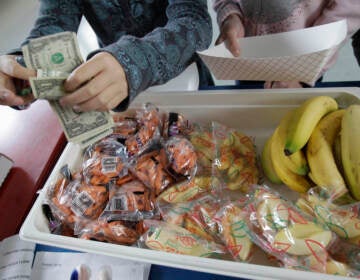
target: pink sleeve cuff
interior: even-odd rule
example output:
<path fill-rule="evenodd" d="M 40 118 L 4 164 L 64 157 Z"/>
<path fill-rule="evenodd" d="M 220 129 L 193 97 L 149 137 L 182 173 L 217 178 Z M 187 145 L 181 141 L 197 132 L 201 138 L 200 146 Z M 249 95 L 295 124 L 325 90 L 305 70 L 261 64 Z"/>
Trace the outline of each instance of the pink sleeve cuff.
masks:
<path fill-rule="evenodd" d="M 216 11 L 217 15 L 217 21 L 220 28 L 221 26 L 227 17 L 232 14 L 238 14 L 240 17 L 241 19 L 241 14 L 239 8 L 236 4 L 232 3 L 224 4 L 226 5 L 221 5 L 221 7 L 215 3 L 214 6 L 214 10 Z M 218 1 L 216 2 L 220 2 L 222 1 Z"/>

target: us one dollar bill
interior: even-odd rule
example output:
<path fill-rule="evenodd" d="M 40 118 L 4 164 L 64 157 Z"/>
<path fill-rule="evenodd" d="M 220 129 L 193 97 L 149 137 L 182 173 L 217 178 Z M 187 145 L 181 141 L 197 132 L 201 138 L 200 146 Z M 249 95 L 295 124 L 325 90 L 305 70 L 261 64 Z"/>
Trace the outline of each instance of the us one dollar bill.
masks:
<path fill-rule="evenodd" d="M 60 71 L 44 69 L 37 69 L 37 78 L 30 78 L 30 83 L 34 97 L 37 99 L 58 100 L 66 94 L 64 89 L 63 84 L 69 74 Z"/>
<path fill-rule="evenodd" d="M 112 133 L 113 121 L 109 112 L 101 112 L 97 111 L 87 112 L 76 112 L 70 107 L 65 107 L 61 106 L 58 100 L 66 94 L 63 86 L 64 82 L 70 73 L 78 66 L 83 63 L 83 61 L 78 44 L 76 34 L 72 32 L 63 32 L 30 40 L 22 49 L 26 66 L 29 68 L 37 70 L 37 77 L 30 78 L 30 84 L 35 98 L 48 100 L 53 110 L 55 111 L 63 129 L 66 137 L 69 142 L 76 143 L 84 147 L 91 144 Z"/>
<path fill-rule="evenodd" d="M 24 60 L 27 67 L 35 70 L 40 69 L 56 70 L 65 73 L 71 73 L 76 67 L 84 62 L 79 48 L 77 38 L 75 32 L 63 32 L 41 37 L 29 40 L 28 44 L 23 46 L 22 48 Z"/>
<path fill-rule="evenodd" d="M 77 143 L 81 146 L 86 146 L 91 144 L 112 133 L 113 123 L 112 117 L 111 117 L 109 112 L 90 111 L 88 112 L 78 112 L 74 111 L 71 107 L 64 107 L 60 105 L 59 101 L 54 100 L 49 102 L 52 108 L 56 113 L 64 131 L 65 135 L 69 142 Z"/>

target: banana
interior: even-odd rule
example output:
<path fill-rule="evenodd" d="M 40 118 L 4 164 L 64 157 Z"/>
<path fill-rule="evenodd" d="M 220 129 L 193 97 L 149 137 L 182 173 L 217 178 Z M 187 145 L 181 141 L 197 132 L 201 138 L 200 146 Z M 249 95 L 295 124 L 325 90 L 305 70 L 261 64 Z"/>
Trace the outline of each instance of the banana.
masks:
<path fill-rule="evenodd" d="M 360 124 L 359 126 L 360 118 L 360 105 L 351 105 L 346 109 L 342 120 L 341 127 L 341 153 L 343 169 L 344 169 L 345 180 L 350 191 L 353 196 L 356 200 L 360 200 Z"/>
<path fill-rule="evenodd" d="M 332 198 L 337 198 L 347 193 L 347 188 L 342 175 L 337 167 L 333 152 L 333 146 L 336 138 L 341 128 L 341 123 L 345 110 L 342 109 L 334 111 L 328 114 L 319 121 L 312 133 L 307 144 L 306 151 L 306 155 L 310 170 L 309 176 L 314 183 L 330 192 Z"/>
<path fill-rule="evenodd" d="M 295 173 L 289 168 L 287 163 L 289 158 L 284 154 L 283 146 L 281 145 L 282 141 L 279 135 L 279 127 L 277 127 L 272 135 L 272 139 L 270 149 L 270 159 L 277 175 L 283 183 L 293 190 L 297 192 L 304 193 L 311 187 L 311 183 L 307 179 L 306 177 Z"/>
<path fill-rule="evenodd" d="M 336 165 L 342 175 L 343 173 L 344 175 L 343 171 L 341 156 L 341 139 L 340 132 L 339 132 L 335 139 L 333 146 L 333 153 Z"/>
<path fill-rule="evenodd" d="M 271 182 L 276 184 L 280 184 L 282 183 L 281 179 L 277 176 L 270 158 L 270 148 L 272 137 L 269 137 L 266 141 L 262 150 L 261 157 L 260 156 L 261 164 L 262 168 L 265 175 L 270 181 Z"/>
<path fill-rule="evenodd" d="M 308 99 L 304 102 L 297 108 L 292 116 L 286 133 L 287 135 L 284 148 L 287 156 L 297 151 L 302 149 L 306 144 L 312 132 L 316 125 L 322 117 L 329 113 L 338 109 L 338 105 L 335 99 L 329 96 L 317 96 Z"/>
<path fill-rule="evenodd" d="M 306 158 L 302 150 L 299 150 L 284 158 L 286 164 L 291 171 L 297 174 L 302 175 L 307 175 L 309 169 Z M 281 148 L 285 146 L 285 142 L 287 135 L 287 131 L 290 125 L 291 120 L 295 112 L 295 110 L 291 110 L 293 111 L 290 111 L 282 118 L 278 127 L 279 127 L 278 131 Z M 280 149 L 279 152 L 284 153 L 284 151 L 280 151 L 283 149 Z"/>
<path fill-rule="evenodd" d="M 293 172 L 294 172 L 300 175 L 307 175 L 309 171 L 309 168 L 307 160 L 305 155 L 303 151 L 301 150 L 299 150 L 290 155 L 288 157 L 292 164 L 288 166 L 290 167 L 288 168 L 294 167 Z"/>

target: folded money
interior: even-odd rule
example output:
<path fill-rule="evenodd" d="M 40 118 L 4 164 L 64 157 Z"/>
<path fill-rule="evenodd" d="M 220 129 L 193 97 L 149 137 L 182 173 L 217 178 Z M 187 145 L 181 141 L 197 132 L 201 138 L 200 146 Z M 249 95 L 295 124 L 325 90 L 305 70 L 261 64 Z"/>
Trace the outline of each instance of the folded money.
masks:
<path fill-rule="evenodd" d="M 100 112 L 96 111 L 86 112 L 75 112 L 72 108 L 61 106 L 57 100 L 67 94 L 64 89 L 63 84 L 66 79 L 75 68 L 84 62 L 79 49 L 76 33 L 72 32 L 63 32 L 29 40 L 28 44 L 23 46 L 22 50 L 26 67 L 37 70 L 37 77 L 30 78 L 30 83 L 33 94 L 36 99 L 47 99 L 55 112 L 62 126 L 67 139 L 70 142 L 76 143 L 84 147 L 91 144 L 112 133 L 113 121 L 109 112 Z"/>

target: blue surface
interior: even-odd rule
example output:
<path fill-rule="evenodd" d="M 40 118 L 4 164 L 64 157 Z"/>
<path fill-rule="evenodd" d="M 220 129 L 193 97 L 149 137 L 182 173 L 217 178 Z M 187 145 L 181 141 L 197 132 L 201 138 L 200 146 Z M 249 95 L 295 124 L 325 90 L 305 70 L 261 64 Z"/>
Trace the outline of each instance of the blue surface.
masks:
<path fill-rule="evenodd" d="M 234 280 L 245 279 L 243 278 L 238 278 L 220 275 L 213 274 L 194 271 L 187 270 L 183 269 L 172 268 L 163 266 L 156 265 L 152 265 L 149 280 L 165 280 L 163 279 L 169 280 L 167 279 L 176 280 L 196 280 Z"/>

